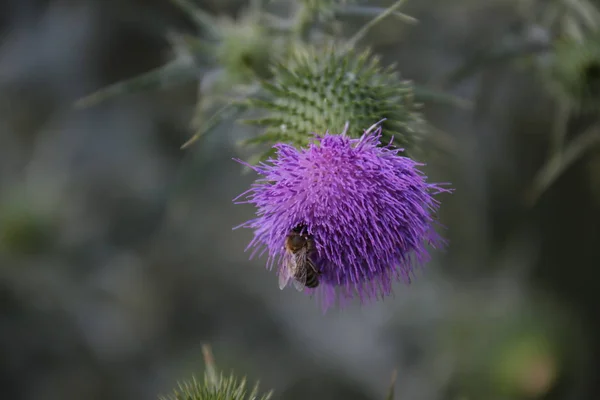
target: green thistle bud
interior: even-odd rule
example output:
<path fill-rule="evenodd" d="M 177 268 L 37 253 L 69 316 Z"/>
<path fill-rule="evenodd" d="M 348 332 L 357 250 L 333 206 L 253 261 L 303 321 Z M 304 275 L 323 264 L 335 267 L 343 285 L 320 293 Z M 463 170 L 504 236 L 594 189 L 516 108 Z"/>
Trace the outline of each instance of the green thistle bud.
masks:
<path fill-rule="evenodd" d="M 227 86 L 231 87 L 236 84 L 244 84 L 251 83 L 256 77 L 265 78 L 269 77 L 270 71 L 269 67 L 271 59 L 279 56 L 284 49 L 285 36 L 272 34 L 275 29 L 269 22 L 267 14 L 262 10 L 260 2 L 255 2 L 247 9 L 242 11 L 236 20 L 227 16 L 215 17 L 207 14 L 195 5 L 192 0 L 172 0 L 192 17 L 201 29 L 207 32 L 208 36 L 198 48 L 209 58 L 210 64 L 224 71 L 222 79 Z"/>
<path fill-rule="evenodd" d="M 285 48 L 286 37 L 282 34 L 277 35 L 273 34 L 273 27 L 266 22 L 266 14 L 261 10 L 255 7 L 246 10 L 235 20 L 228 17 L 210 18 L 204 24 L 210 24 L 211 38 L 208 55 L 214 65 L 224 71 L 218 85 L 230 88 L 236 84 L 246 84 L 251 83 L 257 78 L 269 78 L 271 73 L 269 66 L 272 59 L 281 56 Z"/>
<path fill-rule="evenodd" d="M 217 46 L 215 54 L 218 64 L 222 66 L 227 72 L 228 77 L 237 82 L 246 82 L 257 76 L 264 77 L 268 77 L 269 71 L 268 67 L 273 43 L 272 37 L 268 35 L 267 30 L 251 15 L 247 14 L 237 22 L 229 19 L 225 19 L 221 20 L 220 26 L 222 34 L 221 40 Z"/>
<path fill-rule="evenodd" d="M 393 137 L 395 146 L 406 148 L 408 154 L 415 149 L 422 122 L 421 115 L 417 112 L 418 106 L 414 103 L 413 88 L 408 81 L 401 80 L 392 67 L 382 69 L 378 58 L 367 51 L 357 53 L 353 50 L 339 51 L 332 46 L 323 48 L 295 46 L 290 57 L 275 66 L 272 82 L 263 82 L 263 89 L 269 98 L 249 100 L 250 106 L 266 110 L 266 116 L 246 122 L 264 127 L 264 131 L 256 137 L 247 140 L 244 144 L 253 144 L 286 142 L 296 146 L 308 145 L 312 133 L 323 134 L 328 130 L 332 132 L 342 132 L 347 121 L 350 128 L 347 133 L 350 137 L 358 137 L 363 133 L 361 129 L 385 118 L 382 128 L 383 142 L 389 142 Z M 260 157 L 267 157 L 268 152 Z"/>
<path fill-rule="evenodd" d="M 216 369 L 210 347 L 203 346 L 206 369 L 204 376 L 204 380 L 200 382 L 194 378 L 190 381 L 179 383 L 177 388 L 169 397 L 160 396 L 159 400 L 268 400 L 273 396 L 271 392 L 263 395 L 259 395 L 258 390 L 258 382 L 250 392 L 246 385 L 246 378 L 240 380 L 232 375 L 226 377 L 222 375 L 217 376 Z"/>
<path fill-rule="evenodd" d="M 585 39 L 581 42 L 572 39 L 559 42 L 556 46 L 554 60 L 551 70 L 551 76 L 554 82 L 554 85 L 559 95 L 566 96 L 571 100 L 574 106 L 584 109 L 598 109 L 600 106 L 600 35 L 596 35 Z"/>

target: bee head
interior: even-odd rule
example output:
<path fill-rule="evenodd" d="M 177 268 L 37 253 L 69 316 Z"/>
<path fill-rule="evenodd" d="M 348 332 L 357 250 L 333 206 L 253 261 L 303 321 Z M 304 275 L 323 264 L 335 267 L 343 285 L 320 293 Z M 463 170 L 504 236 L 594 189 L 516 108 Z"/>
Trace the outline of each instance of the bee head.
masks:
<path fill-rule="evenodd" d="M 296 234 L 289 235 L 287 241 L 288 239 L 288 244 L 291 249 L 295 251 L 299 250 L 300 249 L 305 245 L 306 241 L 306 237 L 298 233 L 294 233 Z"/>

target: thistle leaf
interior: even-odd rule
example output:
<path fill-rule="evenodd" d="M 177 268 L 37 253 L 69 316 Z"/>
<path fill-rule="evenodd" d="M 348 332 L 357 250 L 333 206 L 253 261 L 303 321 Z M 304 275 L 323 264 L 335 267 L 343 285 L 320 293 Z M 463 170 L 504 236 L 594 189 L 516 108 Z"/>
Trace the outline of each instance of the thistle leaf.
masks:
<path fill-rule="evenodd" d="M 534 205 L 540 197 L 573 163 L 581 158 L 587 151 L 600 144 L 600 125 L 596 124 L 575 138 L 565 147 L 564 151 L 553 155 L 537 173 L 531 186 L 526 194 L 525 200 L 528 205 Z"/>
<path fill-rule="evenodd" d="M 219 31 L 215 25 L 215 20 L 212 16 L 205 12 L 192 1 L 190 0 L 170 0 L 175 4 L 181 8 L 199 27 L 206 29 L 209 34 L 214 38 L 218 38 L 220 34 Z"/>
<path fill-rule="evenodd" d="M 391 381 L 387 396 L 386 395 L 386 400 L 393 400 L 394 398 L 395 386 L 397 378 L 397 370 L 393 370 L 392 374 Z"/>
<path fill-rule="evenodd" d="M 335 12 L 337 16 L 356 16 L 373 17 L 378 15 L 384 12 L 385 8 L 378 7 L 372 6 L 356 6 L 348 5 L 346 6 L 340 6 L 336 7 Z M 419 23 L 417 19 L 413 17 L 397 11 L 393 11 L 390 15 L 402 21 L 410 24 L 414 24 Z"/>
<path fill-rule="evenodd" d="M 469 100 L 464 99 L 445 92 L 423 86 L 417 85 L 413 85 L 414 93 L 416 101 L 420 103 L 426 103 L 431 102 L 450 105 L 458 107 L 462 109 L 472 109 L 473 103 Z"/>
<path fill-rule="evenodd" d="M 531 42 L 520 40 L 507 40 L 506 43 L 501 43 L 494 47 L 476 53 L 453 71 L 444 79 L 444 87 L 460 84 L 459 83 L 485 68 L 491 65 L 495 65 L 499 63 L 510 62 L 517 59 L 535 54 L 549 51 L 551 48 L 550 44 L 545 43 Z"/>
<path fill-rule="evenodd" d="M 187 63 L 183 63 L 178 59 L 139 76 L 113 84 L 87 96 L 77 101 L 74 106 L 82 108 L 93 106 L 113 98 L 127 94 L 132 94 L 146 91 L 163 89 L 196 80 L 198 77 L 198 71 L 194 66 Z"/>
<path fill-rule="evenodd" d="M 356 44 L 360 40 L 366 35 L 371 28 L 372 28 L 382 20 L 387 17 L 394 14 L 400 6 L 401 7 L 407 0 L 397 0 L 393 5 L 386 9 L 366 24 L 351 38 L 347 41 L 346 46 L 347 49 L 353 48 Z M 413 23 L 417 21 L 415 18 Z"/>
<path fill-rule="evenodd" d="M 195 134 L 186 142 L 181 147 L 182 150 L 189 147 L 198 140 L 209 133 L 223 121 L 230 118 L 234 118 L 246 109 L 248 105 L 232 102 L 222 107 L 213 114 L 210 117 L 205 123 L 199 125 Z"/>
<path fill-rule="evenodd" d="M 242 141 L 242 145 L 266 144 L 271 143 L 292 143 L 301 145 L 305 143 L 298 143 L 296 138 L 292 136 L 288 135 L 284 132 L 280 130 L 270 130 L 261 135 Z"/>
<path fill-rule="evenodd" d="M 567 97 L 574 107 L 584 110 L 600 110 L 600 33 L 586 38 L 583 42 L 571 39 L 560 41 L 555 47 L 554 61 L 547 74 L 548 78 L 552 83 L 551 88 L 556 91 L 556 98 Z"/>
<path fill-rule="evenodd" d="M 311 19 L 316 19 L 321 21 L 325 21 L 334 18 L 336 9 L 349 3 L 355 0 L 301 0 L 298 2 L 302 5 L 302 10 L 299 14 L 305 13 L 307 15 L 311 17 Z"/>

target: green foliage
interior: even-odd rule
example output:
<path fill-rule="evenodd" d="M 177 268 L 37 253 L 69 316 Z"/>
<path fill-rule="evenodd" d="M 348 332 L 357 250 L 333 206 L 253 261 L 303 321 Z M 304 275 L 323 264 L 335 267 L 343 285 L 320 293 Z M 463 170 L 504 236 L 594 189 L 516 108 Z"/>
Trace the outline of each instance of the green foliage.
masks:
<path fill-rule="evenodd" d="M 203 11 L 194 0 L 171 0 L 199 27 L 200 35 L 194 36 L 171 33 L 170 37 L 175 57 L 164 65 L 134 78 L 116 83 L 78 101 L 78 106 L 89 106 L 121 95 L 164 88 L 197 80 L 201 81 L 199 97 L 193 122 L 196 133 L 182 148 L 187 147 L 226 118 L 236 118 L 250 108 L 263 108 L 270 112 L 265 117 L 253 121 L 267 129 L 246 144 L 275 143 L 283 140 L 298 145 L 307 144 L 310 132 L 341 131 L 346 121 L 350 121 L 351 135 L 358 136 L 362 131 L 381 119 L 387 119 L 383 126 L 384 140 L 395 136 L 395 143 L 412 149 L 415 145 L 420 119 L 410 83 L 399 78 L 392 68 L 382 69 L 377 58 L 366 52 L 356 54 L 352 49 L 370 28 L 384 18 L 391 15 L 414 24 L 415 19 L 397 11 L 404 0 L 398 1 L 388 9 L 355 5 L 352 0 L 300 1 L 295 13 L 289 20 L 265 13 L 260 1 L 251 2 L 251 6 L 236 19 L 212 16 Z M 376 15 L 353 38 L 343 44 L 344 49 L 337 51 L 331 45 L 322 47 L 306 43 L 314 22 L 343 15 L 365 16 Z M 261 89 L 266 99 L 243 101 L 256 94 Z M 256 158 L 263 158 L 268 154 L 263 152 Z"/>
<path fill-rule="evenodd" d="M 524 395 L 531 398 L 539 397 L 549 391 L 554 384 L 558 374 L 558 363 L 555 346 L 546 336 L 539 332 L 528 332 L 508 339 L 498 347 L 491 363 L 491 379 L 498 392 L 511 396 L 518 397 Z"/>
<path fill-rule="evenodd" d="M 123 95 L 169 88 L 178 85 L 194 81 L 198 76 L 198 72 L 193 64 L 182 59 L 176 59 L 161 66 L 133 78 L 115 83 L 99 90 L 83 98 L 79 99 L 76 103 L 76 107 L 89 107 Z"/>
<path fill-rule="evenodd" d="M 216 369 L 210 348 L 206 346 L 203 347 L 206 369 L 202 383 L 195 378 L 185 382 L 179 383 L 177 388 L 168 397 L 158 396 L 162 400 L 267 400 L 271 398 L 272 392 L 265 394 L 259 394 L 257 382 L 249 392 L 245 378 L 239 379 L 232 374 L 225 376 L 223 374 L 217 375 Z"/>
<path fill-rule="evenodd" d="M 485 398 L 490 400 L 532 398 L 543 398 L 555 387 L 572 361 L 571 357 L 579 352 L 573 344 L 579 338 L 575 327 L 568 324 L 568 314 L 554 303 L 540 299 L 523 299 L 504 312 L 489 311 L 488 306 L 471 307 L 461 315 L 456 315 L 448 321 L 448 325 L 440 330 L 440 345 L 449 350 L 446 356 L 455 361 L 452 381 L 460 393 L 475 399 Z M 573 354 L 568 356 L 566 345 Z"/>
<path fill-rule="evenodd" d="M 222 70 L 224 72 L 219 83 L 225 91 L 232 88 L 237 84 L 249 84 L 257 77 L 268 78 L 270 59 L 284 50 L 285 36 L 272 34 L 271 26 L 266 19 L 267 15 L 261 9 L 259 3 L 253 3 L 251 7 L 242 11 L 237 19 L 224 16 L 220 17 L 214 17 L 205 13 L 191 0 L 172 0 L 196 22 L 199 28 L 207 33 L 206 38 L 196 40 L 204 44 L 195 49 L 194 54 L 199 53 L 205 56 L 208 67 Z"/>
<path fill-rule="evenodd" d="M 592 109 L 596 110 L 600 108 L 600 35 L 597 34 L 586 38 L 583 42 L 572 39 L 564 40 L 557 43 L 551 73 L 562 95 L 567 96 L 575 107 L 579 107 L 583 109 Z"/>
<path fill-rule="evenodd" d="M 555 0 L 548 2 L 539 2 L 532 8 L 534 13 L 533 19 L 548 29 L 552 30 L 557 36 L 579 40 L 593 32 L 597 31 L 600 18 L 600 13 L 595 4 L 595 0 Z"/>
<path fill-rule="evenodd" d="M 267 98 L 249 100 L 251 106 L 265 110 L 265 117 L 245 121 L 266 128 L 259 135 L 246 141 L 245 144 L 254 144 L 286 142 L 296 146 L 305 146 L 311 139 L 311 132 L 323 134 L 327 131 L 339 133 L 343 130 L 345 123 L 349 122 L 348 136 L 357 137 L 372 124 L 385 118 L 382 132 L 383 140 L 388 142 L 393 138 L 396 145 L 407 149 L 408 154 L 416 146 L 422 122 L 410 82 L 401 80 L 393 67 L 385 68 L 381 67 L 379 59 L 369 51 L 357 52 L 353 50 L 339 51 L 333 44 L 322 47 L 309 45 L 295 47 L 290 57 L 275 66 L 273 82 L 263 82 L 262 88 L 269 94 Z"/>
<path fill-rule="evenodd" d="M 300 0 L 301 5 L 306 10 L 307 14 L 321 20 L 332 19 L 335 15 L 336 9 L 349 3 L 353 3 L 353 0 Z"/>
<path fill-rule="evenodd" d="M 313 19 L 324 21 L 330 20 L 345 16 L 370 17 L 381 15 L 386 12 L 386 9 L 375 6 L 357 5 L 355 0 L 300 0 L 299 3 L 303 14 Z M 413 23 L 417 23 L 416 19 L 400 12 L 394 10 L 389 13 L 404 22 Z M 398 6 L 405 1 L 399 1 Z"/>
<path fill-rule="evenodd" d="M 55 226 L 50 215 L 44 212 L 30 208 L 27 204 L 14 202 L 6 202 L 0 206 L 0 251 L 16 255 L 26 255 L 39 254 L 48 248 L 52 243 L 54 236 L 54 230 Z"/>
<path fill-rule="evenodd" d="M 579 114 L 591 114 L 600 110 L 600 11 L 592 0 L 556 0 L 550 2 L 532 1 L 521 4 L 522 8 L 523 28 L 516 32 L 509 32 L 494 43 L 489 44 L 485 50 L 477 52 L 444 78 L 439 86 L 448 88 L 477 73 L 488 67 L 510 62 L 520 65 L 535 66 L 540 76 L 548 88 L 556 103 L 553 126 L 549 139 L 550 145 L 549 157 L 533 178 L 532 183 L 525 191 L 523 200 L 527 206 L 535 205 L 543 193 L 575 162 L 600 142 L 599 126 L 595 124 L 576 134 L 569 134 L 574 140 L 568 140 L 567 135 L 572 118 Z"/>
<path fill-rule="evenodd" d="M 595 34 L 600 26 L 600 12 L 591 0 L 554 0 L 552 1 L 527 1 L 517 2 L 520 9 L 522 28 L 514 30 L 510 30 L 496 40 L 470 56 L 454 70 L 445 77 L 443 83 L 446 87 L 457 84 L 483 70 L 490 67 L 512 62 L 516 65 L 538 65 L 545 73 L 548 66 L 545 55 L 552 53 L 554 49 L 566 56 L 561 50 L 569 50 L 560 44 L 554 48 L 556 37 L 564 40 L 568 47 L 584 40 L 591 35 Z M 555 55 L 562 58 L 561 54 Z"/>
<path fill-rule="evenodd" d="M 218 76 L 214 81 L 206 82 L 203 95 L 220 96 L 240 85 L 252 84 L 257 77 L 268 78 L 271 57 L 279 54 L 284 50 L 285 36 L 270 33 L 270 26 L 264 19 L 264 14 L 260 9 L 252 8 L 240 14 L 239 18 L 235 20 L 228 17 L 217 18 L 205 13 L 191 0 L 171 0 L 191 18 L 206 35 L 201 37 L 172 33 L 168 35 L 173 47 L 174 58 L 158 68 L 127 80 L 123 80 L 89 95 L 77 102 L 78 106 L 87 107 L 120 96 L 150 90 L 165 89 L 176 85 L 204 79 L 207 76 Z"/>

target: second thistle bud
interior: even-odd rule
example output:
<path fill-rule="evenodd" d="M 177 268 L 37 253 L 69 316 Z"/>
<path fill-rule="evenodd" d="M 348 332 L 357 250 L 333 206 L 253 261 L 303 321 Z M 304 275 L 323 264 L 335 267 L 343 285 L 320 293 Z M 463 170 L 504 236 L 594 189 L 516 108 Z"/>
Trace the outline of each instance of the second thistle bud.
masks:
<path fill-rule="evenodd" d="M 311 133 L 324 134 L 327 130 L 342 131 L 347 121 L 350 127 L 347 133 L 351 138 L 362 135 L 361 127 L 368 126 L 385 118 L 382 128 L 382 140 L 387 143 L 393 138 L 396 146 L 405 148 L 409 156 L 417 143 L 422 120 L 414 101 L 413 90 L 410 82 L 402 80 L 392 68 L 383 68 L 378 58 L 368 52 L 340 51 L 331 46 L 323 48 L 312 46 L 297 46 L 286 60 L 276 65 L 273 71 L 273 81 L 262 84 L 268 98 L 251 101 L 251 105 L 264 109 L 266 116 L 248 122 L 264 127 L 264 132 L 246 142 L 252 144 L 285 142 L 297 146 L 306 146 L 311 140 Z"/>
<path fill-rule="evenodd" d="M 237 21 L 226 18 L 220 19 L 218 25 L 221 35 L 215 54 L 217 62 L 226 70 L 228 78 L 236 82 L 245 82 L 250 80 L 255 76 L 266 78 L 270 72 L 268 66 L 273 51 L 279 44 L 277 40 L 269 35 L 265 27 L 260 24 L 259 16 L 248 12 Z"/>

